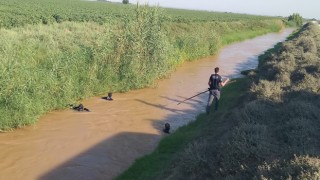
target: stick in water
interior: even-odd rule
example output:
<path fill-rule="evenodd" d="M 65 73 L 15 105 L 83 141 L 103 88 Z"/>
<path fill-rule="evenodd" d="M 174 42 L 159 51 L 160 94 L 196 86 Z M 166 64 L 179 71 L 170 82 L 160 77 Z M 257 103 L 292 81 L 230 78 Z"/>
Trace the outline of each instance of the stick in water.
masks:
<path fill-rule="evenodd" d="M 199 93 L 193 96 L 182 101 L 177 104 L 178 105 L 186 101 L 195 97 L 208 91 L 207 89 L 206 91 Z"/>
<path fill-rule="evenodd" d="M 207 91 L 204 91 L 193 96 L 182 101 L 177 104 L 178 105 L 188 100 L 193 98 L 206 92 L 210 90 L 205 90 Z M 229 81 L 229 78 L 228 78 L 221 83 L 223 87 L 226 83 L 230 82 Z"/>

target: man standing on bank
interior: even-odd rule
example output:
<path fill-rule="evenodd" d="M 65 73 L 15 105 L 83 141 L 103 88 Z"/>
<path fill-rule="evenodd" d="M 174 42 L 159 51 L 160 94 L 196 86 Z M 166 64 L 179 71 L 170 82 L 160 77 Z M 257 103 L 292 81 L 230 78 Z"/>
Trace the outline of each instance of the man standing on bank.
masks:
<path fill-rule="evenodd" d="M 215 74 L 211 74 L 210 78 L 209 79 L 208 86 L 209 84 L 209 96 L 207 105 L 206 109 L 206 113 L 209 114 L 210 112 L 210 108 L 214 98 L 215 102 L 215 110 L 218 110 L 219 101 L 220 97 L 220 88 L 224 86 L 229 80 L 228 78 L 224 81 L 222 81 L 222 77 L 218 74 L 219 70 L 219 67 L 214 68 Z"/>

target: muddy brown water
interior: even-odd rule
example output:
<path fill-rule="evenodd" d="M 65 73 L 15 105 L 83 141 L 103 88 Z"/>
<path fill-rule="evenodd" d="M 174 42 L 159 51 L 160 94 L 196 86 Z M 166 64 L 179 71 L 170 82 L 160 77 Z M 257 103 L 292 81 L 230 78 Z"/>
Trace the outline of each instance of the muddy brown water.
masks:
<path fill-rule="evenodd" d="M 214 67 L 219 66 L 221 75 L 225 77 L 238 77 L 241 70 L 251 69 L 257 66 L 257 56 L 273 46 L 278 42 L 284 40 L 293 30 L 288 28 L 280 33 L 272 33 L 224 47 L 218 55 L 198 60 L 199 61 L 185 63 L 174 72 L 169 78 L 158 81 L 158 87 L 131 91 L 127 93 L 117 93 L 113 94 L 114 101 L 107 101 L 96 96 L 82 102 L 88 108 L 93 112 L 77 112 L 70 110 L 50 112 L 42 117 L 36 125 L 31 126 L 11 132 L 0 134 L 0 180 L 29 180 L 38 179 L 42 180 L 63 179 L 91 180 L 96 179 L 113 179 L 127 168 L 138 158 L 153 151 L 159 141 L 164 135 L 161 131 L 165 122 L 169 122 L 173 130 L 194 120 L 197 114 L 204 112 L 207 98 L 207 93 L 179 105 L 177 103 L 200 92 L 206 90 L 209 76 L 213 71 Z"/>

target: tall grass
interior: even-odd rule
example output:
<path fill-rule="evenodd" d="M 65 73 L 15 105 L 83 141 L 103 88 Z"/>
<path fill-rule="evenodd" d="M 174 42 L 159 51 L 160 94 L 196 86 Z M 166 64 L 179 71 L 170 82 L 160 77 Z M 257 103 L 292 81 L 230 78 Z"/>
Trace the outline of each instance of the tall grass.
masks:
<path fill-rule="evenodd" d="M 114 51 L 116 56 L 113 59 L 113 64 L 118 70 L 119 80 L 122 85 L 122 91 L 126 91 L 130 89 L 142 88 L 153 83 L 155 79 L 163 76 L 173 67 L 170 67 L 169 51 L 171 47 L 165 33 L 161 28 L 164 19 L 160 9 L 137 6 L 136 11 L 135 19 L 127 18 L 119 26 L 116 31 L 117 33 L 114 38 L 117 40 L 113 43 L 115 47 Z"/>
<path fill-rule="evenodd" d="M 98 92 L 102 92 L 110 82 L 104 80 L 104 78 L 113 76 L 113 72 L 106 71 L 103 59 L 98 59 L 95 54 L 100 54 L 105 48 L 109 48 L 107 43 L 111 37 L 106 33 L 109 29 L 93 24 L 84 24 L 66 23 L 61 25 L 56 24 L 49 26 L 44 26 L 28 27 L 23 29 L 7 30 L 0 30 L 1 45 L 1 64 L 0 69 L 1 75 L 0 79 L 2 86 L 1 90 L 0 103 L 2 114 L 0 122 L 1 129 L 16 128 L 33 122 L 42 114 L 50 110 L 60 108 L 64 108 L 68 103 L 72 103 L 75 99 L 84 98 Z"/>
<path fill-rule="evenodd" d="M 178 59 L 189 60 L 194 60 L 200 57 L 205 57 L 217 53 L 222 46 L 228 44 L 246 39 L 255 37 L 264 34 L 268 32 L 276 32 L 280 31 L 283 26 L 280 20 L 268 20 L 260 21 L 248 20 L 246 21 L 224 22 L 206 22 L 172 23 L 165 23 L 166 27 L 170 41 L 170 44 L 174 45 L 175 51 L 174 57 Z"/>

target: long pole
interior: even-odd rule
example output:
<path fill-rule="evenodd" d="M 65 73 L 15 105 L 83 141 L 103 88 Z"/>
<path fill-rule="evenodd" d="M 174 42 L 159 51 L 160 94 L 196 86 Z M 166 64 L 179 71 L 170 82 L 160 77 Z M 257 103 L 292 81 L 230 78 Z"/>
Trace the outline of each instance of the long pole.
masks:
<path fill-rule="evenodd" d="M 182 101 L 177 104 L 178 105 L 188 100 L 193 98 L 206 92 L 210 90 L 209 89 L 205 91 L 204 91 L 193 96 Z M 229 82 L 229 78 L 225 79 L 222 83 L 222 87 L 223 86 L 227 83 Z"/>
<path fill-rule="evenodd" d="M 204 91 L 193 96 L 182 101 L 177 104 L 178 105 L 188 100 L 193 98 L 206 92 L 210 90 L 205 90 L 207 91 Z"/>

